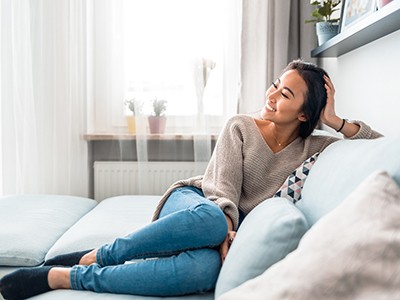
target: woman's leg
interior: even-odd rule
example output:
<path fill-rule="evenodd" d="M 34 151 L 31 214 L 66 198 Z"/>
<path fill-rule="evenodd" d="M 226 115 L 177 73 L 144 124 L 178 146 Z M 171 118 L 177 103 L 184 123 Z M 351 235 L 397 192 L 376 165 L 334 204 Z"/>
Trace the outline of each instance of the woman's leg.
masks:
<path fill-rule="evenodd" d="M 182 188 L 172 193 L 161 213 L 161 219 L 124 238 L 116 239 L 114 243 L 100 247 L 97 255 L 101 263 L 105 265 L 119 264 L 118 266 L 102 268 L 98 265 L 94 264 L 90 266 L 76 266 L 71 269 L 64 269 L 45 267 L 32 270 L 22 269 L 6 276 L 0 281 L 0 293 L 19 293 L 23 286 L 28 287 L 23 291 L 26 297 L 42 293 L 50 289 L 61 288 L 87 289 L 102 292 L 107 292 L 152 295 L 177 295 L 202 292 L 213 289 L 221 266 L 219 252 L 214 247 L 219 245 L 226 237 L 227 229 L 226 219 L 222 211 L 212 202 L 202 197 L 201 191 L 191 188 Z M 128 260 L 148 257 L 154 258 L 132 263 L 122 264 Z M 38 284 L 44 288 L 37 289 Z"/>
<path fill-rule="evenodd" d="M 125 237 L 116 239 L 113 243 L 102 246 L 97 250 L 96 257 L 96 262 L 102 266 L 108 266 L 122 264 L 126 261 L 134 259 L 161 257 L 169 256 L 177 254 L 183 251 L 208 247 L 210 248 L 215 247 L 222 243 L 226 236 L 227 232 L 227 225 L 225 217 L 221 209 L 213 202 L 203 197 L 200 190 L 190 187 L 176 189 L 170 196 L 160 214 L 160 219 Z"/>
<path fill-rule="evenodd" d="M 91 290 L 97 292 L 103 292 L 129 294 L 152 296 L 175 296 L 196 293 L 200 293 L 212 290 L 215 286 L 221 265 L 220 255 L 217 249 L 204 248 L 190 251 L 186 251 L 173 256 L 154 259 L 141 260 L 137 262 L 114 266 L 101 267 L 95 264 L 88 266 L 74 266 L 70 272 L 70 281 L 72 289 L 83 290 Z"/>

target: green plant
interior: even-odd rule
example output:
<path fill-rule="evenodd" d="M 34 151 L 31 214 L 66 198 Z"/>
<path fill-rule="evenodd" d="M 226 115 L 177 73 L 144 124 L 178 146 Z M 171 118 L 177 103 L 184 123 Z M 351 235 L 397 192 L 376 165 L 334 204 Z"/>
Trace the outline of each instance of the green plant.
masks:
<path fill-rule="evenodd" d="M 155 98 L 152 103 L 153 107 L 153 115 L 156 116 L 163 116 L 165 112 L 167 107 L 166 106 L 167 100 L 160 100 L 156 98 Z"/>
<path fill-rule="evenodd" d="M 144 104 L 140 101 L 135 99 L 135 98 L 131 98 L 133 99 L 127 100 L 125 102 L 125 106 L 131 111 L 133 115 L 136 115 L 140 113 L 142 109 L 143 105 Z"/>
<path fill-rule="evenodd" d="M 334 12 L 339 10 L 338 5 L 339 5 L 341 1 L 339 0 L 325 0 L 321 1 L 315 1 L 310 4 L 317 7 L 314 10 L 311 15 L 315 19 L 306 20 L 305 23 L 318 22 L 326 22 L 333 23 L 339 21 L 339 18 L 332 19 L 332 15 Z"/>

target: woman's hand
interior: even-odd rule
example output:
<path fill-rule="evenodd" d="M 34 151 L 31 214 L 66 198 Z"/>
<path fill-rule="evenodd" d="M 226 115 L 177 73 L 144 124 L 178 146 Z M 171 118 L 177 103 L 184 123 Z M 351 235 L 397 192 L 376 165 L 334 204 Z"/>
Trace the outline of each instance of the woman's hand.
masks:
<path fill-rule="evenodd" d="M 335 90 L 332 82 L 328 76 L 324 75 L 325 82 L 325 87 L 327 94 L 327 102 L 325 107 L 321 113 L 320 118 L 323 123 L 337 131 L 340 129 L 340 132 L 346 137 L 351 137 L 355 135 L 359 130 L 359 125 L 347 122 L 343 119 L 339 118 L 336 114 L 335 109 L 335 100 L 334 98 Z"/>
<path fill-rule="evenodd" d="M 226 237 L 224 241 L 220 246 L 220 248 L 219 250 L 222 263 L 224 263 L 226 257 L 228 253 L 230 247 L 233 242 L 236 235 L 236 231 L 233 231 L 229 230 Z"/>
<path fill-rule="evenodd" d="M 335 89 L 333 84 L 331 80 L 328 76 L 324 75 L 325 83 L 325 87 L 327 94 L 327 101 L 326 105 L 322 111 L 320 117 L 321 121 L 328 126 L 329 126 L 336 130 L 340 127 L 342 123 L 342 119 L 337 116 L 335 110 L 335 101 L 334 97 L 335 93 Z"/>

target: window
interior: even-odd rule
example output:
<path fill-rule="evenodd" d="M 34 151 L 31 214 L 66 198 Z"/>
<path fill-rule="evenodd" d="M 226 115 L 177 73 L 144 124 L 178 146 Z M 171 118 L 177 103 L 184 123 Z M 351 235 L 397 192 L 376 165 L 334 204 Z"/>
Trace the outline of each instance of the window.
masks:
<path fill-rule="evenodd" d="M 132 0 L 108 1 L 94 1 L 94 44 L 93 48 L 95 69 L 93 103 L 96 122 L 95 129 L 103 128 L 108 131 L 125 126 L 123 101 L 134 98 L 144 103 L 142 113 L 146 115 L 151 114 L 151 101 L 155 98 L 167 100 L 167 113 L 171 130 L 183 131 L 174 127 L 190 126 L 190 120 L 196 115 L 200 113 L 217 127 L 221 125 L 226 117 L 235 113 L 239 78 L 239 66 L 241 2 L 234 0 Z M 208 70 L 207 84 L 200 104 L 199 99 L 203 83 L 202 70 Z M 205 61 L 210 64 L 208 68 L 202 69 Z M 107 116 L 111 109 L 112 117 Z"/>

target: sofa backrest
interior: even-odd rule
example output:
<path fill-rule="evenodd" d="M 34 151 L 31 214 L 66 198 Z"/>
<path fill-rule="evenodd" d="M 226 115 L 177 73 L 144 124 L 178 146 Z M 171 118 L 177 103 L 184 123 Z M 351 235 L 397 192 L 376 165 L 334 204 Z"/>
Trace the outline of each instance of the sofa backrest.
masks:
<path fill-rule="evenodd" d="M 385 137 L 373 140 L 341 140 L 332 144 L 322 152 L 311 170 L 303 188 L 302 195 L 302 199 L 297 203 L 297 207 L 304 213 L 310 226 L 334 208 L 340 203 L 369 175 L 377 170 L 386 170 L 396 182 L 400 185 L 400 136 L 397 137 Z"/>

